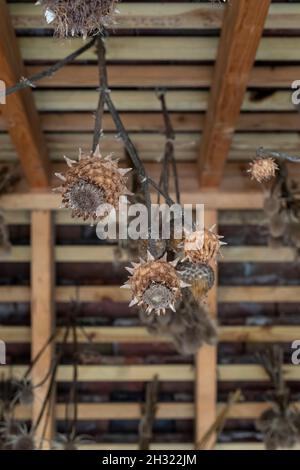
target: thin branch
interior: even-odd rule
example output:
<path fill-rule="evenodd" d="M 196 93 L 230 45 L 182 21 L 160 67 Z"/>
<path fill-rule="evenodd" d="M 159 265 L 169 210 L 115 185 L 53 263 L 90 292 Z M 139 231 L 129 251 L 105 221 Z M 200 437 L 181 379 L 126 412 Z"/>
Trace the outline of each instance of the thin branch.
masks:
<path fill-rule="evenodd" d="M 216 419 L 211 426 L 207 431 L 202 438 L 196 445 L 196 450 L 203 450 L 207 449 L 212 437 L 214 437 L 214 443 L 212 447 L 213 448 L 219 437 L 224 428 L 226 421 L 231 410 L 233 405 L 241 400 L 242 395 L 240 390 L 236 390 L 233 394 L 230 394 L 227 404 L 223 408 L 218 415 Z"/>
<path fill-rule="evenodd" d="M 158 398 L 159 388 L 158 376 L 156 375 L 151 382 L 147 384 L 146 391 L 146 397 L 145 404 L 143 408 L 142 416 L 139 427 L 139 450 L 149 450 L 152 438 L 153 432 L 153 427 L 156 415 Z"/>
<path fill-rule="evenodd" d="M 170 162 L 172 167 L 173 173 L 175 186 L 176 202 L 180 205 L 180 195 L 179 182 L 175 157 L 175 147 L 174 149 L 175 134 L 170 117 L 166 102 L 165 95 L 165 91 L 159 91 L 158 97 L 161 103 L 163 116 L 165 125 L 166 140 L 165 149 L 165 159 L 167 168 Z M 168 193 L 168 188 L 164 187 L 164 191 Z M 168 169 L 167 171 L 167 178 L 168 176 Z"/>
<path fill-rule="evenodd" d="M 36 421 L 34 424 L 33 429 L 34 433 L 37 429 L 42 419 L 48 403 L 51 396 L 52 390 L 55 383 L 56 374 L 58 367 L 60 361 L 63 354 L 63 348 L 67 341 L 69 333 L 69 326 L 66 330 L 63 340 L 62 344 L 61 344 L 59 353 L 57 355 L 56 359 L 53 364 L 51 377 L 47 391 L 47 392 L 43 401 L 40 412 Z"/>
<path fill-rule="evenodd" d="M 91 41 L 86 44 L 63 59 L 59 61 L 52 66 L 47 69 L 32 76 L 28 78 L 22 77 L 19 83 L 11 87 L 6 90 L 6 97 L 20 90 L 31 87 L 34 87 L 34 83 L 35 83 L 43 79 L 43 78 L 50 77 L 54 74 L 60 69 L 66 65 L 74 61 L 77 57 L 81 55 L 88 50 L 94 45 L 97 38 L 95 36 Z"/>
<path fill-rule="evenodd" d="M 164 196 L 168 204 L 173 204 L 172 199 L 160 189 L 158 185 L 153 180 L 148 177 L 143 163 L 139 156 L 136 148 L 128 134 L 123 124 L 119 114 L 111 98 L 108 83 L 106 69 L 106 53 L 104 41 L 100 37 L 99 44 L 99 48 L 103 50 L 99 54 L 99 66 L 104 72 L 102 76 L 102 83 L 101 92 L 105 91 L 105 102 L 115 124 L 117 131 L 125 146 L 130 157 L 131 161 L 134 166 L 138 176 L 142 191 L 143 191 L 148 214 L 148 232 L 149 250 L 155 257 L 156 251 L 155 246 L 151 237 L 151 199 L 149 185 L 151 185 Z"/>
<path fill-rule="evenodd" d="M 300 157 L 298 156 L 292 156 L 288 154 L 280 152 L 269 150 L 262 147 L 259 147 L 256 152 L 256 156 L 259 158 L 266 158 L 271 157 L 278 160 L 283 160 L 295 163 L 300 163 Z"/>
<path fill-rule="evenodd" d="M 103 128 L 102 122 L 103 120 L 103 116 L 105 103 L 105 99 L 106 89 L 108 81 L 107 74 L 107 69 L 105 65 L 105 48 L 101 46 L 103 39 L 99 36 L 97 43 L 98 62 L 99 72 L 99 86 L 100 84 L 99 91 L 100 91 L 98 105 L 96 113 L 94 134 L 93 137 L 93 142 L 92 149 L 94 154 L 96 148 L 99 143 L 101 136 Z"/>

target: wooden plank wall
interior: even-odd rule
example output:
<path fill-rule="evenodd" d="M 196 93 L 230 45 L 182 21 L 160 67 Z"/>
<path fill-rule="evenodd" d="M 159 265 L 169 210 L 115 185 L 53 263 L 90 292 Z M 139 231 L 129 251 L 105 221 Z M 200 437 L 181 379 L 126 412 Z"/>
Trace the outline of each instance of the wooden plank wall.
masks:
<path fill-rule="evenodd" d="M 195 414 L 193 385 L 197 373 L 193 357 L 180 357 L 166 338 L 151 337 L 140 325 L 135 311 L 127 307 L 127 294 L 118 288 L 124 277 L 123 265 L 110 264 L 113 260 L 113 246 L 100 246 L 93 229 L 71 220 L 65 211 L 55 211 L 56 308 L 57 323 L 62 328 L 66 318 L 67 304 L 78 288 L 83 303 L 81 319 L 87 333 L 92 335 L 97 354 L 90 363 L 87 358 L 88 343 L 81 329 L 78 333 L 82 355 L 79 370 L 80 391 L 79 420 L 79 432 L 90 433 L 96 438 L 96 448 L 135 448 L 137 436 L 137 424 L 140 413 L 144 385 L 157 372 L 162 382 L 160 402 L 156 424 L 154 448 L 184 449 L 193 447 Z M 218 448 L 262 448 L 259 435 L 255 430 L 254 421 L 267 406 L 265 399 L 268 383 L 262 369 L 254 362 L 254 352 L 267 343 L 280 342 L 285 346 L 285 371 L 295 399 L 300 387 L 300 369 L 290 364 L 290 343 L 300 337 L 299 306 L 299 264 L 293 263 L 291 251 L 285 247 L 275 252 L 266 248 L 266 235 L 261 211 L 235 212 L 219 211 L 219 232 L 224 234 L 229 243 L 219 266 L 218 312 L 220 328 L 220 342 L 218 347 L 217 384 L 218 407 L 225 402 L 230 391 L 240 386 L 244 395 L 244 402 L 235 405 L 231 411 L 230 418 L 218 444 Z M 0 282 L 0 337 L 8 343 L 8 362 L 12 367 L 1 368 L 1 373 L 8 376 L 12 368 L 14 376 L 19 377 L 30 357 L 30 288 L 29 265 L 31 258 L 29 227 L 30 213 L 25 211 L 6 211 L 6 217 L 9 224 L 14 247 L 11 258 L 1 259 Z M 64 403 L 68 398 L 68 384 L 72 379 L 72 370 L 68 363 L 68 347 L 59 371 L 56 412 L 57 424 L 60 431 L 64 429 Z M 30 420 L 31 409 L 19 406 L 17 413 L 19 420 Z M 290 262 L 284 262 L 284 253 L 288 253 Z"/>

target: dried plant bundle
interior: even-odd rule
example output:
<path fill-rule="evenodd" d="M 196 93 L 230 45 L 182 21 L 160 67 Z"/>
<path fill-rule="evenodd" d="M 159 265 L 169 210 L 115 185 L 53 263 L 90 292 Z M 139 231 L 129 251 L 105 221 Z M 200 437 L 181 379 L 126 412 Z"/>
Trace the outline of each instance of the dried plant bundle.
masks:
<path fill-rule="evenodd" d="M 48 24 L 53 24 L 55 28 L 55 34 L 60 37 L 81 36 L 85 39 L 89 36 L 101 32 L 107 26 L 113 23 L 116 9 L 117 0 L 40 0 L 36 3 L 43 6 L 45 18 Z"/>

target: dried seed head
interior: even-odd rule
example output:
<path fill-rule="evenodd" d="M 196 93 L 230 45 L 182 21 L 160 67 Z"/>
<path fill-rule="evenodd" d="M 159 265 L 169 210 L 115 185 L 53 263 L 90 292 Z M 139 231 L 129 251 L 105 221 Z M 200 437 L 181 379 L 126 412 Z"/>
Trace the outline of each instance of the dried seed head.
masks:
<path fill-rule="evenodd" d="M 205 343 L 211 345 L 216 344 L 217 340 L 217 329 L 216 324 L 209 314 L 206 308 L 202 303 L 196 302 L 192 295 L 187 291 L 185 291 L 181 302 L 176 311 L 176 320 L 173 321 L 172 325 L 177 326 L 176 323 L 179 323 L 180 328 L 170 328 L 173 333 L 173 338 L 176 349 L 183 355 L 195 354 L 199 348 Z"/>
<path fill-rule="evenodd" d="M 213 232 L 213 228 L 209 229 L 197 230 L 190 233 L 186 235 L 183 243 L 184 254 L 186 259 L 193 263 L 200 264 L 207 264 L 216 259 L 216 258 L 219 253 L 221 246 L 227 244 L 219 240 L 224 237 L 219 236 Z"/>
<path fill-rule="evenodd" d="M 33 437 L 30 435 L 23 435 L 25 436 L 20 436 L 16 437 L 15 443 L 13 445 L 13 450 L 24 450 L 22 451 L 29 450 L 35 450 L 35 445 Z"/>
<path fill-rule="evenodd" d="M 177 351 L 181 354 L 185 355 L 195 353 L 204 343 L 209 344 L 215 344 L 217 340 L 217 330 L 215 322 L 211 318 L 204 305 L 197 302 L 188 288 L 182 291 L 182 299 L 177 303 L 176 312 L 169 311 L 164 315 L 160 316 L 148 315 L 144 310 L 140 311 L 140 319 L 150 333 L 158 335 L 166 335 L 171 338 Z"/>
<path fill-rule="evenodd" d="M 56 174 L 62 180 L 62 184 L 57 190 L 62 193 L 62 205 L 72 210 L 72 216 L 81 217 L 85 220 L 90 218 L 94 220 L 103 218 L 109 213 L 112 207 L 117 208 L 121 196 L 129 194 L 126 185 L 127 179 L 124 174 L 130 170 L 124 170 L 119 168 L 116 161 L 113 161 L 111 157 L 102 158 L 98 148 L 93 156 L 80 157 L 79 163 L 66 159 L 69 167 L 65 175 Z"/>
<path fill-rule="evenodd" d="M 44 15 L 48 24 L 53 24 L 55 28 L 55 34 L 60 37 L 77 36 L 81 36 L 84 38 L 91 35 L 96 34 L 101 31 L 104 27 L 113 23 L 116 4 L 118 0 L 40 0 L 40 4 L 44 7 Z"/>
<path fill-rule="evenodd" d="M 14 427 L 15 429 L 11 429 L 11 432 L 7 434 L 6 439 L 7 445 L 14 450 L 35 450 L 35 444 L 34 435 L 28 429 L 25 425 L 17 423 Z"/>
<path fill-rule="evenodd" d="M 298 413 L 290 408 L 284 411 L 279 410 L 277 406 L 272 407 L 263 412 L 256 424 L 257 429 L 262 432 L 265 444 L 268 450 L 275 450 L 280 448 L 284 449 L 291 448 L 296 444 L 299 439 L 299 431 L 297 424 L 299 417 Z"/>
<path fill-rule="evenodd" d="M 165 314 L 167 307 L 175 311 L 175 303 L 181 296 L 181 287 L 186 287 L 185 283 L 181 281 L 177 271 L 171 263 L 167 262 L 165 257 L 156 261 L 148 252 L 148 259 L 137 264 L 132 262 L 134 268 L 126 268 L 132 275 L 125 286 L 131 289 L 133 298 L 130 306 L 137 304 L 146 309 L 147 313 L 151 313 L 152 310 L 159 315 L 161 313 Z"/>
<path fill-rule="evenodd" d="M 253 179 L 260 183 L 266 182 L 275 177 L 276 172 L 279 168 L 276 162 L 273 158 L 258 158 L 250 163 L 250 167 L 248 171 Z"/>
<path fill-rule="evenodd" d="M 213 287 L 215 279 L 214 271 L 209 265 L 201 263 L 197 264 L 189 261 L 186 261 L 178 267 L 178 271 L 182 279 L 187 283 L 191 285 L 191 289 L 195 298 L 200 299 L 206 296 L 209 290 Z"/>

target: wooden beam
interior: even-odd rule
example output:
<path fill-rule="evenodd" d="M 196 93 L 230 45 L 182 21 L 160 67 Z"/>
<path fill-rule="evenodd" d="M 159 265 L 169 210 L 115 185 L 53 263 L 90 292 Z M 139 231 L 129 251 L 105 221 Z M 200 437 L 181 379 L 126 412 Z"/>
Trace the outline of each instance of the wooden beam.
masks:
<path fill-rule="evenodd" d="M 250 75 L 270 5 L 270 0 L 261 0 L 258 5 L 257 0 L 232 0 L 226 7 L 216 63 L 212 87 L 203 134 L 201 141 L 199 160 L 200 182 L 201 186 L 218 186 L 221 181 L 226 160 L 230 149 L 232 137 L 237 124 Z"/>
<path fill-rule="evenodd" d="M 218 302 L 223 303 L 257 302 L 258 303 L 300 303 L 300 293 L 299 286 L 294 286 L 223 286 L 218 288 Z M 100 302 L 109 299 L 115 302 L 130 302 L 130 293 L 118 286 L 78 286 L 78 288 L 71 286 L 58 286 L 55 290 L 55 301 L 63 303 L 68 302 L 76 297 L 76 292 L 78 292 L 79 300 L 83 302 Z M 21 286 L 6 286 L 0 288 L 0 303 L 13 302 L 30 302 L 30 288 Z"/>
<path fill-rule="evenodd" d="M 235 246 L 231 247 L 224 247 L 222 251 L 224 257 L 219 259 L 219 263 L 225 264 L 234 262 L 241 263 L 245 262 L 266 263 L 293 263 L 295 260 L 295 254 L 292 247 L 286 247 L 272 248 L 264 246 Z M 79 262 L 86 263 L 93 263 L 97 260 L 102 263 L 111 263 L 115 261 L 115 246 L 103 245 L 95 246 L 69 245 L 55 246 L 55 258 L 56 262 L 71 263 Z M 23 262 L 29 262 L 31 258 L 31 250 L 30 246 L 16 246 L 15 244 L 12 248 L 8 258 L 6 254 L 0 254 L 0 262 L 18 263 Z M 128 261 L 128 255 L 125 251 L 122 256 L 122 261 Z"/>
<path fill-rule="evenodd" d="M 168 382 L 193 382 L 195 379 L 195 371 L 190 364 L 150 364 L 127 365 L 124 364 L 120 365 L 80 365 L 78 368 L 78 382 L 141 382 L 150 381 L 156 373 L 159 375 L 161 381 Z M 226 365 L 220 364 L 217 369 L 218 377 L 219 382 L 258 382 L 269 383 L 269 378 L 265 371 L 260 365 L 252 364 L 242 364 Z M 19 376 L 25 373 L 28 368 L 25 364 L 24 365 L 1 366 L 1 373 L 3 380 L 7 380 L 12 375 Z M 300 368 L 290 364 L 285 364 L 283 368 L 286 380 L 293 382 L 300 382 Z M 59 365 L 57 380 L 59 382 L 72 382 L 73 378 L 73 367 L 69 365 Z"/>
<path fill-rule="evenodd" d="M 110 420 L 137 420 L 141 418 L 141 403 L 116 402 L 106 403 L 79 403 L 78 408 L 78 420 L 88 421 L 89 420 L 93 421 Z M 156 418 L 168 420 L 170 419 L 183 420 L 189 420 L 194 419 L 194 403 L 188 402 L 158 402 Z M 271 402 L 244 402 L 242 403 L 234 404 L 231 408 L 228 415 L 228 419 L 239 419 L 254 420 L 258 419 L 263 412 L 271 406 Z M 20 420 L 29 421 L 31 417 L 31 410 L 29 406 L 22 405 L 18 405 L 15 410 L 15 419 Z M 63 421 L 65 418 L 66 403 L 60 403 L 56 405 L 56 419 Z M 217 409 L 220 410 L 224 407 L 224 403 L 218 403 Z M 299 402 L 293 402 L 293 405 L 299 409 Z"/>
<path fill-rule="evenodd" d="M 197 353 L 195 358 L 196 364 L 195 390 L 196 432 L 195 438 L 196 448 L 198 443 L 203 437 L 215 420 L 217 409 L 217 346 L 204 345 Z M 217 317 L 217 280 L 215 284 L 208 294 L 207 302 L 210 313 L 214 319 Z M 218 214 L 216 210 L 212 210 L 205 212 L 205 223 L 206 229 L 218 224 Z M 212 436 L 206 447 L 207 450 L 213 446 L 214 442 L 214 436 Z M 216 271 L 216 280 L 218 276 Z"/>
<path fill-rule="evenodd" d="M 32 252 L 31 273 L 31 332 L 32 338 L 31 347 L 32 359 L 34 359 L 47 342 L 54 330 L 54 264 L 53 241 L 53 228 L 52 215 L 50 211 L 33 211 L 31 222 L 31 247 Z M 33 385 L 43 383 L 36 390 L 32 411 L 32 417 L 33 423 L 37 422 L 43 403 L 48 391 L 51 375 L 45 382 L 45 377 L 47 373 L 53 365 L 53 359 L 54 347 L 52 342 L 46 349 L 32 371 L 32 379 Z M 39 425 L 37 429 L 37 436 L 38 442 L 42 436 L 49 443 L 54 436 L 54 392 L 49 401 Z"/>
<path fill-rule="evenodd" d="M 252 326 L 238 325 L 240 326 L 219 326 L 219 342 L 234 343 L 292 343 L 294 339 L 300 337 L 300 326 L 282 326 L 278 325 Z M 78 342 L 83 345 L 88 343 L 88 337 L 92 338 L 95 344 L 125 343 L 128 344 L 171 343 L 171 339 L 166 336 L 155 336 L 151 334 L 143 327 L 99 327 L 84 327 L 84 330 L 80 329 L 77 330 Z M 1 326 L 1 339 L 7 343 L 22 344 L 29 343 L 31 338 L 31 331 L 29 327 Z M 58 331 L 57 340 L 58 344 L 62 342 L 65 329 L 61 328 Z"/>
<path fill-rule="evenodd" d="M 0 105 L 0 111 L 6 121 L 10 136 L 20 158 L 24 173 L 29 183 L 32 188 L 46 188 L 49 184 L 49 164 L 46 146 L 41 129 L 38 115 L 31 90 L 27 89 L 19 93 L 8 96 L 5 104 Z M 25 74 L 21 57 L 11 20 L 8 7 L 5 0 L 0 0 L 0 79 L 3 80 L 7 87 L 11 86 L 20 80 Z"/>

